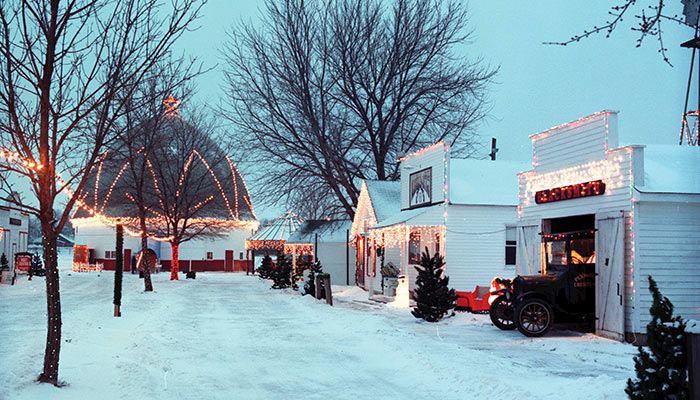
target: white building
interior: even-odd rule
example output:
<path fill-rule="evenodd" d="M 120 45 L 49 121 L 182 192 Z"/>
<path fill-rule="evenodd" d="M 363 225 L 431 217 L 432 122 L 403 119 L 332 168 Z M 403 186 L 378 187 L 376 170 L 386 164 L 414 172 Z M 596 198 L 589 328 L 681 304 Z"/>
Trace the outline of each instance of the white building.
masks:
<path fill-rule="evenodd" d="M 355 272 L 356 268 L 355 255 L 355 248 L 351 249 L 349 243 L 349 237 L 352 221 L 348 220 L 307 220 L 290 235 L 285 244 L 285 252 L 293 255 L 295 259 L 300 255 L 314 256 L 321 262 L 324 272 L 330 274 L 332 285 L 349 285 L 355 282 Z"/>
<path fill-rule="evenodd" d="M 382 258 L 376 249 L 383 249 L 384 264 L 391 262 L 400 268 L 401 272 L 409 277 L 409 287 L 414 287 L 416 273 L 414 266 L 419 263 L 421 252 L 427 248 L 431 254 L 438 251 L 445 256 L 446 273 L 450 278 L 450 285 L 458 290 L 473 290 L 476 285 L 487 286 L 494 276 L 513 274 L 515 261 L 515 228 L 517 221 L 517 173 L 527 167 L 513 162 L 452 158 L 448 145 L 441 142 L 404 157 L 401 161 L 401 183 L 379 183 L 368 181 L 363 184 L 359 198 L 352 233 L 357 249 L 357 284 L 372 293 L 378 292 L 381 285 L 380 267 Z M 394 204 L 394 212 L 386 214 L 387 203 Z"/>
<path fill-rule="evenodd" d="M 27 251 L 29 228 L 29 218 L 28 214 L 19 210 L 7 201 L 3 199 L 0 208 L 0 253 L 5 254 L 11 268 L 13 267 L 14 259 L 14 254 Z"/>
<path fill-rule="evenodd" d="M 633 340 L 643 332 L 650 318 L 648 310 L 652 301 L 648 289 L 647 277 L 652 276 L 657 282 L 661 292 L 675 304 L 675 312 L 687 318 L 699 319 L 700 315 L 700 270 L 697 265 L 700 254 L 700 148 L 656 145 L 643 146 L 633 145 L 619 147 L 616 112 L 603 111 L 531 136 L 533 147 L 532 169 L 519 175 L 519 208 L 517 270 L 518 274 L 529 275 L 545 271 L 561 255 L 566 262 L 577 263 L 574 258 L 585 259 L 595 271 L 595 287 L 596 333 L 615 338 Z"/>

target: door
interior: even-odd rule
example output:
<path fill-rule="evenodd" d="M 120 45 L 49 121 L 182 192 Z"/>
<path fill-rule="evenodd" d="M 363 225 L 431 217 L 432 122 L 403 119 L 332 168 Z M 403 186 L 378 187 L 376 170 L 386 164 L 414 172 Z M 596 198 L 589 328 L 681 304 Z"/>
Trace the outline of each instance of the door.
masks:
<path fill-rule="evenodd" d="M 364 236 L 357 236 L 356 242 L 357 246 L 357 255 L 356 260 L 357 264 L 356 273 L 356 285 L 365 288 L 365 254 L 366 240 Z"/>
<path fill-rule="evenodd" d="M 541 224 L 539 223 L 522 225 L 517 227 L 517 240 L 516 263 L 516 273 L 519 275 L 535 275 L 542 272 L 542 264 L 541 253 L 542 241 L 540 233 L 541 231 Z"/>
<path fill-rule="evenodd" d="M 624 240 L 625 236 L 624 225 L 624 212 L 604 215 L 596 215 L 596 241 L 595 245 L 596 257 L 596 334 L 618 340 L 624 340 Z"/>
<path fill-rule="evenodd" d="M 225 253 L 225 258 L 224 271 L 233 271 L 235 270 L 234 265 L 234 251 L 232 250 L 226 250 Z"/>

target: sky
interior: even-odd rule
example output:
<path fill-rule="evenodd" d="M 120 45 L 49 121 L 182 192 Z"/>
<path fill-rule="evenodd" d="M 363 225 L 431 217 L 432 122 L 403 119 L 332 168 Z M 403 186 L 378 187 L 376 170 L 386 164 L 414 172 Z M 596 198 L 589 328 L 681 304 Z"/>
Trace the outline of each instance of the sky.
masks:
<path fill-rule="evenodd" d="M 610 2 L 600 0 L 581 2 L 554 0 L 539 0 L 535 2 L 517 2 L 502 0 L 465 1 L 471 16 L 469 28 L 474 30 L 470 42 L 458 49 L 457 54 L 473 60 L 479 58 L 500 70 L 490 90 L 491 113 L 488 119 L 477 128 L 487 153 L 491 136 L 498 138 L 499 158 L 527 163 L 531 158 L 531 144 L 529 135 L 604 109 L 619 111 L 620 144 L 677 143 L 691 54 L 689 49 L 680 48 L 679 44 L 691 38 L 691 30 L 666 21 L 664 39 L 673 68 L 664 63 L 659 53 L 656 38 L 650 36 L 641 48 L 634 47 L 637 34 L 630 29 L 636 22 L 629 17 L 608 39 L 601 34 L 564 47 L 542 44 L 547 41 L 560 41 L 606 21 Z M 217 66 L 214 70 L 198 79 L 198 101 L 215 106 L 223 97 L 221 52 L 230 28 L 241 21 L 258 21 L 263 1 L 209 0 L 198 23 L 198 29 L 187 33 L 178 44 L 177 49 L 200 59 L 207 66 Z M 681 13 L 682 6 L 680 0 L 668 3 L 670 13 Z M 278 211 L 260 209 L 257 213 L 268 217 Z M 255 184 L 250 182 L 254 202 Z M 242 163 L 243 176 L 247 167 Z"/>

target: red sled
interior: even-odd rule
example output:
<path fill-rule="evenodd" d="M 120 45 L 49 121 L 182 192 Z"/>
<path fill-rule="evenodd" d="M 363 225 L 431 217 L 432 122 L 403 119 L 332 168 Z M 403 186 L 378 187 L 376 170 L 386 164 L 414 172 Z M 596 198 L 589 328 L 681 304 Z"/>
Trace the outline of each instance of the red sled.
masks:
<path fill-rule="evenodd" d="M 490 306 L 489 302 L 490 292 L 490 287 L 486 286 L 477 286 L 473 292 L 456 291 L 456 310 L 463 310 L 475 313 L 488 313 Z"/>

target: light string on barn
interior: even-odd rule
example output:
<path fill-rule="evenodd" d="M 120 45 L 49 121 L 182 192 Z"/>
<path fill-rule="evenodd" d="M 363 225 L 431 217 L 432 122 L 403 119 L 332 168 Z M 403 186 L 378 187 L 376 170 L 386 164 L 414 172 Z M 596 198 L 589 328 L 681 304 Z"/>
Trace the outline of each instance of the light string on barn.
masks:
<path fill-rule="evenodd" d="M 126 217 L 112 217 L 103 213 L 109 199 L 112 195 L 117 183 L 129 164 L 125 163 L 119 170 L 115 178 L 111 183 L 101 206 L 99 200 L 95 195 L 95 204 L 91 207 L 85 200 L 85 196 L 81 196 L 72 190 L 68 182 L 64 180 L 60 172 L 55 172 L 55 179 L 62 193 L 75 200 L 75 205 L 90 215 L 90 217 L 73 218 L 74 225 L 80 226 L 95 225 L 101 224 L 111 226 L 122 224 L 134 219 Z M 209 165 L 195 149 L 189 157 L 187 165 L 191 164 L 194 155 L 198 156 L 209 173 L 213 177 L 222 197 L 233 220 L 223 220 L 212 218 L 194 218 L 190 220 L 194 224 L 217 224 L 225 227 L 236 228 L 257 229 L 258 223 L 254 220 L 241 220 L 237 218 L 238 212 L 234 212 L 231 208 L 222 186 L 220 182 Z M 29 171 L 37 172 L 42 170 L 44 166 L 18 153 L 0 147 L 0 158 L 11 164 L 17 165 Z M 124 232 L 130 236 L 135 237 L 142 237 L 144 232 L 139 229 L 134 229 L 124 225 Z M 158 236 L 152 233 L 146 232 L 146 236 L 153 240 L 166 242 L 172 240 L 174 236 Z M 149 225 L 160 224 L 167 220 L 162 216 L 147 219 Z M 106 157 L 106 152 L 97 164 L 96 177 L 101 175 L 103 162 Z M 244 197 L 254 218 L 256 218 L 248 195 Z M 206 199 L 195 205 L 196 209 L 202 207 L 202 202 L 209 202 L 212 197 L 211 195 Z M 96 180 L 96 194 L 99 189 L 99 179 Z M 243 177 L 239 175 L 244 186 L 248 190 Z M 153 174 L 154 185 L 158 185 Z M 232 179 L 236 180 L 238 178 L 233 174 Z M 183 171 L 180 181 L 186 171 Z M 151 164 L 148 169 L 153 169 Z"/>

